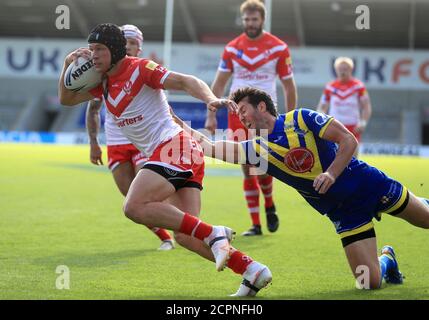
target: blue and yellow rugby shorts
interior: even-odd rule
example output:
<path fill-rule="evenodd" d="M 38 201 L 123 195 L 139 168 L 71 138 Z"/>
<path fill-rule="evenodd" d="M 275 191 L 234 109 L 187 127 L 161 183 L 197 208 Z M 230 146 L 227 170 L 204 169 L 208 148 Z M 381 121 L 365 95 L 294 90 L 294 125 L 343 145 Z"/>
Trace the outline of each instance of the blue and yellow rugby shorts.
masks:
<path fill-rule="evenodd" d="M 357 241 L 376 236 L 373 221 L 373 217 L 380 221 L 382 212 L 392 215 L 396 215 L 403 211 L 407 205 L 409 200 L 409 193 L 406 187 L 397 181 L 389 177 L 382 172 L 375 168 L 371 168 L 371 171 L 365 180 L 368 180 L 364 189 L 356 194 L 331 213 L 328 216 L 336 228 L 336 232 L 340 235 L 343 247 Z"/>

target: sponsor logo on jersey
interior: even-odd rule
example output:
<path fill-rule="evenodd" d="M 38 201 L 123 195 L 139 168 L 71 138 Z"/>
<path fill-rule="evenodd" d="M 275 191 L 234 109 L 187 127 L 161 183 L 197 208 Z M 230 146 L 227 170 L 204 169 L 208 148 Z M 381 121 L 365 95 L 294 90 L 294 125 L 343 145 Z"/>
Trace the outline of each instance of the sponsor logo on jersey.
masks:
<path fill-rule="evenodd" d="M 159 65 L 153 61 L 150 61 L 144 66 L 148 69 L 152 71 L 156 69 L 155 68 Z"/>
<path fill-rule="evenodd" d="M 282 141 L 283 136 L 279 135 L 281 136 L 277 136 L 273 141 L 274 143 L 278 143 L 281 139 Z"/>
<path fill-rule="evenodd" d="M 269 79 L 269 76 L 270 75 L 259 72 L 249 72 L 248 70 L 244 70 L 236 73 L 236 79 L 251 81 L 255 81 L 253 80 L 259 81 L 263 81 Z"/>
<path fill-rule="evenodd" d="M 287 167 L 292 171 L 297 173 L 301 173 L 310 172 L 314 165 L 315 159 L 313 153 L 308 149 L 304 147 L 298 147 L 292 149 L 288 152 L 286 154 L 284 158 L 284 162 Z"/>
<path fill-rule="evenodd" d="M 289 130 L 294 128 L 294 122 L 290 121 L 290 122 L 285 123 L 284 128 L 285 130 Z"/>
<path fill-rule="evenodd" d="M 285 123 L 284 128 L 286 130 L 292 130 L 297 134 L 303 136 L 307 134 L 308 132 L 308 130 L 306 130 L 299 128 L 295 121 L 290 121 L 292 122 Z"/>
<path fill-rule="evenodd" d="M 339 230 L 341 226 L 341 222 L 339 221 L 334 221 L 333 223 L 337 231 L 338 230 Z"/>
<path fill-rule="evenodd" d="M 265 59 L 268 59 L 269 58 L 271 54 L 271 50 L 267 50 L 263 52 Z"/>
<path fill-rule="evenodd" d="M 390 198 L 387 196 L 383 196 L 380 200 L 382 204 L 388 204 L 386 203 L 390 202 Z"/>
<path fill-rule="evenodd" d="M 122 127 L 123 127 L 134 124 L 143 120 L 143 116 L 141 115 L 139 115 L 133 118 L 129 118 L 121 120 L 117 122 L 117 126 L 121 128 Z"/>

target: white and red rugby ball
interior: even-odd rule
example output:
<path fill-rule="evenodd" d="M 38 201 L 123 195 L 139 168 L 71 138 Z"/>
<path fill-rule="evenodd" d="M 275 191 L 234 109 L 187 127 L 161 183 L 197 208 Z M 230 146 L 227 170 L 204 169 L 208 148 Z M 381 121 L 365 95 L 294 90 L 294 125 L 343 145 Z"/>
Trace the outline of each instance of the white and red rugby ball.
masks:
<path fill-rule="evenodd" d="M 102 74 L 96 71 L 92 59 L 87 59 L 83 57 L 78 57 L 77 64 L 73 62 L 69 65 L 65 73 L 64 80 L 64 84 L 66 88 L 72 91 L 77 92 L 85 92 L 95 87 L 102 82 Z"/>

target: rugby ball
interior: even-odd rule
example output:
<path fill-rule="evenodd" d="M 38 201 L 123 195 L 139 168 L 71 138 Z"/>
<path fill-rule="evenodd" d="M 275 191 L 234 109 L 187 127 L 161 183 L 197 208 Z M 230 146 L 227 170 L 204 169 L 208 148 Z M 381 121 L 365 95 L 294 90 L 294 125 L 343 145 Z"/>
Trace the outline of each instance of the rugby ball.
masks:
<path fill-rule="evenodd" d="M 69 65 L 65 73 L 64 80 L 64 84 L 66 88 L 72 91 L 77 92 L 85 92 L 95 87 L 102 82 L 102 74 L 96 71 L 92 59 L 87 59 L 83 57 L 79 57 L 77 60 L 77 65 L 74 61 Z"/>

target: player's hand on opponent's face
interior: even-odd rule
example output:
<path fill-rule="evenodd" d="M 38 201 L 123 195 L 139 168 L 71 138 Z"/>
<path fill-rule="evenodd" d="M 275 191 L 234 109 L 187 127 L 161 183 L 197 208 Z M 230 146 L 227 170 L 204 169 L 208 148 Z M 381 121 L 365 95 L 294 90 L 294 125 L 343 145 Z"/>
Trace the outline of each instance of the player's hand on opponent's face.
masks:
<path fill-rule="evenodd" d="M 321 194 L 325 194 L 329 189 L 335 182 L 336 179 L 335 179 L 333 175 L 328 172 L 324 172 L 322 173 L 316 177 L 313 183 L 313 188 L 314 186 L 315 190 Z"/>
<path fill-rule="evenodd" d="M 234 101 L 227 99 L 215 99 L 217 100 L 213 100 L 207 104 L 207 108 L 211 111 L 215 111 L 220 108 L 224 106 L 226 106 L 230 112 L 235 113 L 239 112 L 238 111 L 238 107 L 237 105 Z"/>
<path fill-rule="evenodd" d="M 90 146 L 90 162 L 96 165 L 103 165 L 102 156 L 102 150 L 100 146 L 100 145 L 91 143 Z"/>
<path fill-rule="evenodd" d="M 92 55 L 91 51 L 87 48 L 83 47 L 80 48 L 75 50 L 69 54 L 67 56 L 65 60 L 67 64 L 71 64 L 74 61 L 77 66 L 77 60 L 79 57 L 83 57 L 86 59 L 91 59 Z"/>

